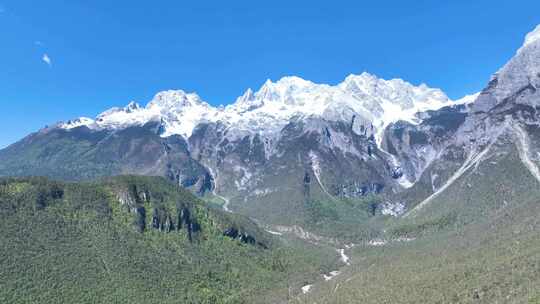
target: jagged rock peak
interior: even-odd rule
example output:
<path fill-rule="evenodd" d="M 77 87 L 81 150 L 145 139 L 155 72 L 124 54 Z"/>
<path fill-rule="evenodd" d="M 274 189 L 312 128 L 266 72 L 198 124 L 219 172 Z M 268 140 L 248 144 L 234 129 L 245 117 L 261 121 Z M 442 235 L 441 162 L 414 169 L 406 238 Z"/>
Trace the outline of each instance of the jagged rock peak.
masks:
<path fill-rule="evenodd" d="M 360 98 L 368 96 L 375 98 L 385 99 L 393 103 L 400 104 L 405 108 L 414 106 L 414 103 L 420 102 L 437 103 L 447 103 L 449 99 L 446 94 L 439 89 L 429 87 L 423 83 L 416 87 L 410 83 L 398 78 L 389 80 L 382 79 L 366 72 L 359 75 L 350 74 L 339 86 L 344 90 L 356 95 Z"/>

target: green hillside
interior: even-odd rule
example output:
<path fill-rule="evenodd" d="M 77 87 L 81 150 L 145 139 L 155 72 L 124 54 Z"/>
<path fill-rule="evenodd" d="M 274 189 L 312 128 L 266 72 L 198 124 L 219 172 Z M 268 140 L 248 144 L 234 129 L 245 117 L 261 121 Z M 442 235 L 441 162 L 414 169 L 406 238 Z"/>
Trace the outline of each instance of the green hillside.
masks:
<path fill-rule="evenodd" d="M 505 145 L 508 153 L 498 154 L 468 171 L 456 182 L 422 209 L 406 217 L 387 222 L 386 233 L 382 238 L 387 244 L 376 246 L 365 243 L 358 244 L 348 253 L 351 257 L 351 266 L 343 269 L 341 275 L 331 282 L 317 286 L 312 293 L 299 299 L 297 303 L 408 303 L 538 303 L 540 295 L 540 200 L 540 188 L 537 181 L 522 164 L 515 149 L 510 145 Z"/>
<path fill-rule="evenodd" d="M 288 243 L 274 238 L 247 219 L 207 206 L 188 192 L 173 185 L 161 178 L 125 176 L 87 183 L 60 183 L 41 178 L 0 179 L 0 257 L 0 303 L 272 303 L 285 300 L 298 292 L 303 280 L 317 275 L 321 269 L 330 267 L 336 260 L 335 252 L 304 244 Z M 186 210 L 191 214 L 186 221 Z M 141 216 L 143 207 L 146 213 Z"/>

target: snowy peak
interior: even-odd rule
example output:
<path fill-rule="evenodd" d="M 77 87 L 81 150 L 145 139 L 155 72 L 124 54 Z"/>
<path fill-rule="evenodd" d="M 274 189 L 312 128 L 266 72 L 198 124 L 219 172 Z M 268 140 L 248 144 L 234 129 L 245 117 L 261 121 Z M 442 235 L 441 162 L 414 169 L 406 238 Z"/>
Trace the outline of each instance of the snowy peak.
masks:
<path fill-rule="evenodd" d="M 448 97 L 440 90 L 431 88 L 424 84 L 415 86 L 401 79 L 384 80 L 365 72 L 359 75 L 349 75 L 344 82 L 339 85 L 342 89 L 354 95 L 360 99 L 367 97 L 383 99 L 392 103 L 399 105 L 403 108 L 410 108 L 414 107 L 416 103 L 434 103 L 438 104 L 445 103 L 449 101 Z"/>
<path fill-rule="evenodd" d="M 295 91 L 303 90 L 311 88 L 317 85 L 312 82 L 296 76 L 287 76 L 283 77 L 275 83 L 273 83 L 268 79 L 263 88 L 268 86 L 272 88 L 277 91 L 284 93 L 289 93 Z"/>
<path fill-rule="evenodd" d="M 271 113 L 292 113 L 303 115 L 322 115 L 329 110 L 333 112 L 339 108 L 348 108 L 354 111 L 371 113 L 375 116 L 383 115 L 383 103 L 389 103 L 403 110 L 414 110 L 416 106 L 420 110 L 433 108 L 442 106 L 450 101 L 446 95 L 440 90 L 430 88 L 425 85 L 415 86 L 400 79 L 384 80 L 367 73 L 363 73 L 359 75 L 350 75 L 341 83 L 335 86 L 324 84 L 318 84 L 293 76 L 284 77 L 276 82 L 269 80 L 253 95 L 250 89 L 242 96 L 238 98 L 237 103 L 233 105 L 242 109 L 259 110 L 263 107 Z"/>
<path fill-rule="evenodd" d="M 254 92 L 253 92 L 250 87 L 243 95 L 237 98 L 236 102 L 231 105 L 228 106 L 228 109 L 234 111 L 241 113 L 254 110 L 254 109 L 258 108 L 263 105 L 263 99 L 259 98 L 256 97 Z"/>
<path fill-rule="evenodd" d="M 379 135 L 388 124 L 400 120 L 404 120 L 414 123 L 419 122 L 415 115 L 419 111 L 433 110 L 452 103 L 441 90 L 429 88 L 425 85 L 415 86 L 400 79 L 384 80 L 367 73 L 356 75 L 350 75 L 341 83 L 337 85 L 318 84 L 295 76 L 284 77 L 275 82 L 267 80 L 256 93 L 249 89 L 233 103 L 222 109 L 211 106 L 194 93 L 187 93 L 181 90 L 172 90 L 160 92 L 143 108 L 133 101 L 123 108 L 113 108 L 100 114 L 95 121 L 81 118 L 74 123 L 60 125 L 64 128 L 73 128 L 83 125 L 98 129 L 116 129 L 134 125 L 142 125 L 150 121 L 157 121 L 162 124 L 164 132 L 161 136 L 168 136 L 176 134 L 189 137 L 196 126 L 203 122 L 221 122 L 227 126 L 233 135 L 243 136 L 247 133 L 276 134 L 294 117 L 318 117 L 332 121 L 351 121 L 353 116 L 360 122 L 372 124 Z"/>
<path fill-rule="evenodd" d="M 531 32 L 526 35 L 524 43 L 522 47 L 523 48 L 528 46 L 540 40 L 540 25 L 536 25 L 538 26 Z"/>
<path fill-rule="evenodd" d="M 254 95 L 254 99 L 259 100 L 271 101 L 288 103 L 292 103 L 295 98 L 296 97 L 304 92 L 314 91 L 313 90 L 317 85 L 311 82 L 295 76 L 287 76 L 282 78 L 275 83 L 268 79 L 262 86 Z"/>
<path fill-rule="evenodd" d="M 251 88 L 248 88 L 244 94 L 240 97 L 237 99 L 236 103 L 248 103 L 254 100 L 255 98 L 254 92 L 253 92 Z"/>
<path fill-rule="evenodd" d="M 153 108 L 155 107 L 173 109 L 178 109 L 186 107 L 198 106 L 202 106 L 207 105 L 197 94 L 193 93 L 187 93 L 182 90 L 169 90 L 167 91 L 159 92 L 147 106 L 147 108 Z"/>
<path fill-rule="evenodd" d="M 65 129 L 70 129 L 82 126 L 88 126 L 94 124 L 94 120 L 90 118 L 86 117 L 81 117 L 71 120 L 66 121 L 68 122 L 60 123 L 59 127 Z"/>

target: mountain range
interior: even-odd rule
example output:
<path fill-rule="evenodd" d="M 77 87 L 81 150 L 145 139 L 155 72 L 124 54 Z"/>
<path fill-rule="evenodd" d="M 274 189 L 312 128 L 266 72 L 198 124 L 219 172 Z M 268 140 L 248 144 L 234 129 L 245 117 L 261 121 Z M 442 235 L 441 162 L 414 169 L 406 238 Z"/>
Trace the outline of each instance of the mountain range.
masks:
<path fill-rule="evenodd" d="M 48 126 L 0 151 L 0 176 L 43 176 L 68 181 L 84 181 L 115 175 L 135 174 L 164 177 L 175 184 L 189 189 L 203 200 L 226 211 L 246 216 L 274 235 L 293 234 L 304 240 L 350 249 L 357 244 L 384 244 L 398 240 L 412 240 L 443 231 L 473 231 L 479 235 L 481 229 L 497 231 L 509 215 L 524 214 L 508 226 L 529 222 L 528 228 L 518 227 L 528 238 L 539 226 L 538 220 L 531 219 L 539 199 L 540 162 L 540 26 L 527 35 L 524 43 L 508 63 L 495 73 L 481 92 L 452 101 L 442 91 L 423 84 L 416 86 L 400 79 L 384 80 L 370 74 L 351 75 L 337 85 L 318 84 L 296 77 L 285 77 L 275 82 L 269 80 L 256 92 L 249 89 L 233 103 L 215 108 L 195 94 L 180 90 L 159 92 L 144 108 L 135 102 L 105 111 L 94 119 L 82 117 Z M 340 303 L 339 298 L 306 292 L 307 297 L 325 298 L 328 303 Z M 524 259 L 532 261 L 539 255 L 536 247 Z M 342 286 L 352 294 L 354 289 L 346 281 Z M 419 294 L 418 298 L 430 301 L 426 294 Z M 486 299 L 497 299 L 494 290 Z M 456 236 L 448 237 L 449 242 L 458 242 Z M 531 276 L 532 284 L 540 282 Z M 456 292 L 459 303 L 462 295 Z"/>

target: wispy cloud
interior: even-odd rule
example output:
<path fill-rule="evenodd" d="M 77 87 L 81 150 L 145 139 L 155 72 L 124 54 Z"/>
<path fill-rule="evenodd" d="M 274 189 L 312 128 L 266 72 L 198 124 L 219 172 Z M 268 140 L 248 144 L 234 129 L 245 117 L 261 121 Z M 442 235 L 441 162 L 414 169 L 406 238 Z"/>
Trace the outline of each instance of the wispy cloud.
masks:
<path fill-rule="evenodd" d="M 52 67 L 52 61 L 48 54 L 44 53 L 42 57 L 42 61 L 46 63 L 49 67 Z"/>

